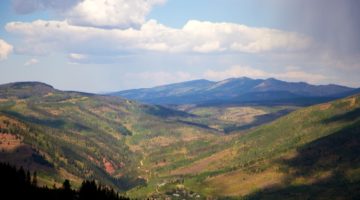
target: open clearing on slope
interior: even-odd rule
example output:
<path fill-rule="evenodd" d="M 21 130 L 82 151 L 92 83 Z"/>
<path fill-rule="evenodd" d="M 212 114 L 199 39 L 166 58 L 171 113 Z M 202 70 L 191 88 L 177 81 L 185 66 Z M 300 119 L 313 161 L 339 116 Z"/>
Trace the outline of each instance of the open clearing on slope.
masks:
<path fill-rule="evenodd" d="M 214 154 L 210 156 L 199 160 L 186 167 L 179 168 L 170 172 L 171 175 L 178 175 L 195 174 L 209 170 L 212 170 L 217 169 L 223 167 L 224 163 L 226 163 L 226 160 L 230 160 L 233 156 L 231 149 L 227 149 L 220 152 Z"/>
<path fill-rule="evenodd" d="M 212 194 L 218 196 L 243 196 L 251 193 L 259 189 L 262 189 L 280 184 L 284 178 L 284 174 L 278 171 L 274 168 L 272 168 L 267 170 L 260 173 L 248 173 L 242 170 L 231 172 L 226 174 L 222 174 L 208 179 L 203 183 L 209 188 L 212 188 Z"/>

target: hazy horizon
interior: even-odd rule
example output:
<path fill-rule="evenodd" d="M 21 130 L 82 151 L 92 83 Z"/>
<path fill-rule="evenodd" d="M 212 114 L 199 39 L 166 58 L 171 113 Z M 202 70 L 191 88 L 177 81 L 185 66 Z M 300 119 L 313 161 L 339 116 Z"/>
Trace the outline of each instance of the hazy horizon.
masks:
<path fill-rule="evenodd" d="M 146 1 L 142 0 L 109 0 L 105 2 L 98 0 L 71 1 L 49 0 L 3 0 L 0 9 L 0 84 L 21 81 L 38 81 L 46 83 L 63 90 L 72 90 L 88 92 L 105 92 L 139 88 L 147 88 L 167 84 L 199 79 L 217 81 L 233 77 L 270 78 L 294 82 L 302 81 L 312 84 L 336 84 L 359 88 L 360 60 L 360 29 L 358 9 L 360 5 L 359 1 L 353 0 L 338 1 L 334 0 L 306 1 L 297 0 L 293 1 L 280 0 L 266 1 L 259 0 L 195 1 L 155 0 Z"/>
<path fill-rule="evenodd" d="M 109 91 L 98 91 L 90 92 L 88 93 L 100 94 L 104 94 L 128 90 L 145 89 L 151 88 L 164 86 L 166 85 L 179 84 L 187 82 L 198 81 L 202 80 L 206 81 L 217 82 L 225 81 L 231 79 L 236 79 L 247 78 L 255 80 L 255 79 L 262 80 L 271 79 L 274 77 L 262 78 L 255 78 L 243 76 L 241 77 L 231 77 L 221 80 L 209 80 L 204 78 L 187 80 L 185 81 L 175 82 L 171 82 L 164 84 L 157 85 L 146 87 L 140 87 L 124 89 Z M 30 81 L 18 81 L 3 83 L 0 84 L 8 84 L 22 82 L 37 82 L 47 84 L 55 88 L 56 89 L 67 91 L 87 92 L 89 91 L 86 91 L 76 90 L 69 88 L 71 89 L 62 89 L 48 83 L 39 81 L 32 81 L 28 80 Z M 312 85 L 318 86 L 323 85 L 337 85 L 351 88 L 355 89 L 360 88 L 360 87 L 355 87 L 333 83 L 315 84 L 307 83 L 309 82 L 298 80 L 300 81 L 286 81 L 284 82 L 295 83 L 301 83 L 299 82 L 306 83 Z M 284 81 L 284 80 L 273 78 L 277 80 Z"/>

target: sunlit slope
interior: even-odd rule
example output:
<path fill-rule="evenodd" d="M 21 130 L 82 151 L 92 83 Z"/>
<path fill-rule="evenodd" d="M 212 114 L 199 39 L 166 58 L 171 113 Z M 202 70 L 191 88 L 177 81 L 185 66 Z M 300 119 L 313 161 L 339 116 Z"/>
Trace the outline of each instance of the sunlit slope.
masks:
<path fill-rule="evenodd" d="M 1 97 L 0 101 L 1 153 L 0 160 L 20 165 L 38 171 L 41 182 L 48 185 L 61 182 L 65 177 L 78 184 L 82 179 L 96 179 L 120 189 L 127 189 L 137 185 L 144 184 L 148 176 L 147 169 L 141 168 L 141 162 L 147 154 L 148 149 L 163 147 L 179 143 L 213 140 L 217 137 L 213 132 L 178 122 L 172 118 L 185 116 L 189 114 L 156 106 L 149 106 L 118 98 L 94 95 L 84 93 L 60 91 L 41 83 L 16 83 L 0 86 Z"/>
<path fill-rule="evenodd" d="M 155 184 L 162 186 L 157 191 L 167 194 L 175 193 L 179 187 L 186 191 L 194 191 L 200 194 L 205 198 L 206 196 L 239 198 L 244 197 L 252 199 L 300 199 L 304 198 L 327 199 L 337 198 L 344 199 L 359 197 L 360 165 L 360 94 L 332 102 L 301 109 L 279 119 L 270 124 L 262 126 L 247 134 L 240 134 L 234 137 L 224 146 L 209 156 L 201 158 L 172 170 Z M 181 182 L 174 183 L 170 180 L 181 178 Z M 156 196 L 156 192 L 151 194 Z"/>
<path fill-rule="evenodd" d="M 83 93 L 60 91 L 41 83 L 17 83 L 0 86 L 0 161 L 14 163 L 38 172 L 39 182 L 51 186 L 68 178 L 75 185 L 83 179 L 95 179 L 119 189 L 127 191 L 128 196 L 141 198 L 154 197 L 165 198 L 169 196 L 176 199 L 201 199 L 206 197 L 264 199 L 297 199 L 301 198 L 330 199 L 334 198 L 347 199 L 359 197 L 360 163 L 359 155 L 360 103 L 360 95 L 350 97 L 332 102 L 297 110 L 267 125 L 240 132 L 227 135 L 205 123 L 200 124 L 200 120 L 233 122 L 251 120 L 249 116 L 257 117 L 260 111 L 267 111 L 261 107 L 232 107 L 220 110 L 216 107 L 195 108 L 188 113 L 158 106 L 144 105 L 124 99 Z M 242 116 L 243 112 L 251 115 Z"/>

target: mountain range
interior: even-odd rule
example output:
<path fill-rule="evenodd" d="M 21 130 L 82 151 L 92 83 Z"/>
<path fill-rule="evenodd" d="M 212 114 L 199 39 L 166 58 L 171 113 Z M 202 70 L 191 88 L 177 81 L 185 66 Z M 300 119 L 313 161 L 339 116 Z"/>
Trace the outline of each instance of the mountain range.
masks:
<path fill-rule="evenodd" d="M 109 94 L 152 104 L 191 104 L 204 105 L 231 104 L 289 104 L 306 105 L 323 102 L 342 97 L 355 93 L 355 89 L 349 87 L 331 84 L 327 85 L 313 85 L 303 82 L 286 82 L 272 78 L 266 79 L 253 79 L 245 77 L 239 78 L 232 78 L 217 82 L 205 80 L 204 79 L 178 83 L 143 89 L 126 90 Z"/>

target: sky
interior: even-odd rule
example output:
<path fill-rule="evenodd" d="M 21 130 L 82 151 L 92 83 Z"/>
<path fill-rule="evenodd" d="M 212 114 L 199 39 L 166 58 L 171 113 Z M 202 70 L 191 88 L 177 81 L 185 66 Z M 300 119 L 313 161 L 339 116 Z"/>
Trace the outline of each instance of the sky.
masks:
<path fill-rule="evenodd" d="M 275 78 L 287 81 L 303 81 L 315 84 L 339 84 L 354 87 L 360 87 L 360 0 L 195 0 L 14 0 L 0 0 L 0 84 L 21 81 L 38 81 L 50 84 L 59 89 L 92 92 L 106 92 L 147 87 L 196 79 L 221 80 L 229 78 L 246 76 L 252 78 Z"/>

